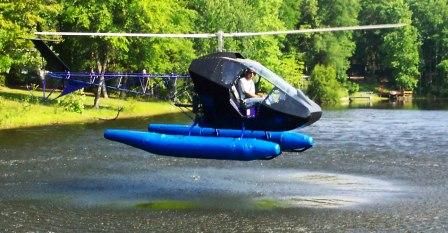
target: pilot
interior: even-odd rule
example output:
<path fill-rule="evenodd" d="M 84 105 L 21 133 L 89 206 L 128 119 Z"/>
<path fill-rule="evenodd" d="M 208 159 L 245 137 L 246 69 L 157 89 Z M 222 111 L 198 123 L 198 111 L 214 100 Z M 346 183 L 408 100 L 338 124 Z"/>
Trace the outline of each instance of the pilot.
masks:
<path fill-rule="evenodd" d="M 254 104 L 259 103 L 263 101 L 264 99 L 263 95 L 257 94 L 256 95 L 255 88 L 255 84 L 253 80 L 254 75 L 255 77 L 255 73 L 254 71 L 250 69 L 246 69 L 244 75 L 244 77 L 239 79 L 239 83 L 238 83 L 241 90 L 242 98 L 247 108 L 256 105 Z"/>

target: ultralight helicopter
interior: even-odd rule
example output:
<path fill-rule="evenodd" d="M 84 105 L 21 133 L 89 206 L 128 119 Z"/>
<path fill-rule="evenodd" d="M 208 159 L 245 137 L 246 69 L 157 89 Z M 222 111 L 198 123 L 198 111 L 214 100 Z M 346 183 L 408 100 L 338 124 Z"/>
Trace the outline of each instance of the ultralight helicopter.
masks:
<path fill-rule="evenodd" d="M 230 160 L 265 160 L 277 157 L 284 151 L 294 151 L 301 152 L 313 147 L 313 138 L 293 130 L 297 128 L 310 125 L 320 119 L 322 113 L 321 108 L 301 91 L 293 87 L 276 74 L 256 61 L 244 58 L 240 53 L 224 52 L 216 52 L 193 60 L 188 70 L 194 86 L 195 97 L 191 106 L 196 117 L 192 125 L 152 124 L 148 125 L 148 132 L 127 130 L 107 129 L 104 134 L 104 138 L 123 143 L 155 154 L 179 157 Z M 75 90 L 91 85 L 100 85 L 87 73 L 70 74 L 68 67 L 45 44 L 42 40 L 34 39 L 33 43 L 47 61 L 47 66 L 55 72 L 48 72 L 48 76 L 67 81 L 61 94 L 67 94 Z M 244 78 L 244 74 L 249 71 L 256 73 L 258 78 L 256 87 L 266 92 L 261 102 L 253 105 L 248 105 L 242 97 L 239 80 Z M 403 24 L 392 25 L 374 25 L 350 27 L 300 30 L 279 32 L 265 32 L 266 35 L 327 31 L 356 30 L 399 27 Z M 76 35 L 99 36 L 124 36 L 161 35 L 159 34 L 97 33 L 67 33 L 41 32 L 37 35 Z M 239 33 L 227 34 L 220 32 L 216 34 L 208 34 L 217 36 L 221 47 L 223 36 L 243 36 L 264 35 L 260 33 Z M 104 76 L 108 78 L 118 78 L 112 74 Z M 181 37 L 178 33 L 171 37 Z M 193 37 L 189 34 L 183 37 Z"/>

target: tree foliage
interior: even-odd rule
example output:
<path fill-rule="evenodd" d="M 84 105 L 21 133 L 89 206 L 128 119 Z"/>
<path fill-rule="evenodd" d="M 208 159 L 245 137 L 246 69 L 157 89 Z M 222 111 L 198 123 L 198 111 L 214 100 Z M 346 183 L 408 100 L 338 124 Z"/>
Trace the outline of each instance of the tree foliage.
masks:
<path fill-rule="evenodd" d="M 76 0 L 5 0 L 0 3 L 0 76 L 7 75 L 18 84 L 23 70 L 31 70 L 42 66 L 42 62 L 29 41 L 22 39 L 34 37 L 33 32 L 37 30 L 111 32 L 180 33 L 252 32 L 313 28 L 394 23 L 406 23 L 406 27 L 399 29 L 347 32 L 305 34 L 301 35 L 225 38 L 224 49 L 228 51 L 237 51 L 249 58 L 259 61 L 299 88 L 307 88 L 301 75 L 316 72 L 315 76 L 320 77 L 322 73 L 333 76 L 333 71 L 343 94 L 345 89 L 356 91 L 358 87 L 347 81 L 348 69 L 354 65 L 364 67 L 367 79 L 389 80 L 391 88 L 406 89 L 415 89 L 420 81 L 420 87 L 440 96 L 447 87 L 440 84 L 445 82 L 445 62 L 448 58 L 448 5 L 446 0 L 421 1 L 417 0 L 227 0 Z M 140 72 L 144 69 L 149 73 L 185 73 L 192 59 L 216 51 L 217 39 L 181 39 L 89 37 L 62 37 L 60 43 L 54 43 L 53 48 L 73 70 L 104 72 Z M 333 85 L 333 81 L 323 83 Z"/>
<path fill-rule="evenodd" d="M 325 105 L 334 105 L 339 103 L 340 99 L 346 95 L 346 90 L 342 86 L 337 80 L 337 73 L 335 68 L 331 66 L 325 66 L 319 64 L 315 66 L 311 75 L 311 80 L 308 89 L 308 94 L 319 103 Z"/>
<path fill-rule="evenodd" d="M 437 65 L 437 69 L 439 74 L 440 75 L 438 79 L 436 79 L 436 82 L 433 88 L 433 93 L 434 93 L 441 96 L 447 97 L 448 95 L 448 59 L 442 61 Z"/>
<path fill-rule="evenodd" d="M 399 30 L 370 31 L 361 34 L 359 38 L 358 56 L 371 75 L 384 76 L 392 81 L 398 88 L 402 89 L 413 90 L 417 85 L 419 74 L 419 42 L 417 36 L 417 31 L 415 27 L 411 25 L 412 20 L 411 17 L 412 14 L 407 4 L 402 0 L 391 1 L 385 0 L 362 0 L 361 20 L 362 24 L 372 24 L 403 23 L 407 25 L 403 28 Z"/>
<path fill-rule="evenodd" d="M 102 74 L 109 70 L 128 72 L 146 70 L 150 72 L 185 72 L 189 61 L 194 57 L 193 42 L 186 40 L 149 39 L 136 39 L 117 37 L 77 38 L 66 38 L 60 45 L 59 49 L 76 69 L 93 69 Z M 152 1 L 124 0 L 109 0 L 105 1 L 87 0 L 78 0 L 80 2 L 64 1 L 64 11 L 61 16 L 61 29 L 67 31 L 118 32 L 122 31 L 156 33 L 187 33 L 191 31 L 192 23 L 196 13 L 187 9 L 183 1 L 166 1 L 158 0 Z M 98 95 L 95 101 L 95 106 L 98 106 Z"/>
<path fill-rule="evenodd" d="M 302 36 L 304 42 L 299 45 L 300 50 L 305 52 L 308 62 L 307 67 L 311 68 L 318 64 L 324 64 L 336 68 L 338 79 L 344 83 L 347 77 L 346 72 L 349 67 L 349 59 L 353 54 L 355 47 L 355 42 L 352 37 L 352 32 L 338 32 L 336 33 L 320 33 Z M 308 28 L 331 27 L 357 25 L 357 16 L 360 8 L 358 0 L 343 0 L 331 1 L 303 0 L 301 7 L 302 11 L 301 13 L 302 17 L 299 23 L 301 28 Z"/>
<path fill-rule="evenodd" d="M 126 67 L 133 67 L 135 71 L 145 69 L 149 72 L 163 73 L 178 72 L 185 73 L 191 60 L 195 57 L 195 52 L 193 48 L 193 41 L 186 39 L 132 39 L 130 48 L 127 58 Z M 127 26 L 128 31 L 133 32 L 162 33 L 194 33 L 193 25 L 197 15 L 195 11 L 186 8 L 186 1 L 180 1 L 148 0 L 144 1 L 133 0 L 129 7 L 130 11 Z"/>
<path fill-rule="evenodd" d="M 37 30 L 48 29 L 54 27 L 56 23 L 56 17 L 62 6 L 55 0 L 7 0 L 0 2 L 0 73 L 14 73 L 11 75 L 17 77 L 20 73 L 22 69 L 31 69 L 36 68 L 42 63 L 36 51 L 32 49 L 32 44 L 23 38 L 33 38 L 33 32 Z"/>
<path fill-rule="evenodd" d="M 413 13 L 412 16 L 412 23 L 418 30 L 419 39 L 421 43 L 421 47 L 420 49 L 422 58 L 420 64 L 423 76 L 422 79 L 422 85 L 426 90 L 427 92 L 436 91 L 432 94 L 438 94 L 438 90 L 440 87 L 436 85 L 445 78 L 437 67 L 443 60 L 448 59 L 448 2 L 445 0 L 433 0 L 429 1 L 407 0 Z"/>
<path fill-rule="evenodd" d="M 252 1 L 236 0 L 223 1 L 217 0 L 194 0 L 191 7 L 197 11 L 198 15 L 196 23 L 199 32 L 217 32 L 221 30 L 225 32 L 254 32 L 283 30 L 287 29 L 281 18 L 289 19 L 288 25 L 293 25 L 294 17 L 285 12 L 289 6 L 293 6 L 295 2 L 291 1 L 285 3 L 279 0 L 256 0 Z M 241 51 L 246 56 L 259 61 L 293 82 L 298 88 L 303 84 L 302 73 L 303 67 L 303 63 L 296 53 L 283 54 L 282 49 L 285 40 L 284 36 L 264 36 L 260 37 L 232 38 L 225 38 L 225 49 L 229 51 Z M 196 42 L 196 48 L 200 55 L 216 51 L 217 44 L 217 40 L 204 40 Z M 288 64 L 287 69 L 284 64 Z"/>

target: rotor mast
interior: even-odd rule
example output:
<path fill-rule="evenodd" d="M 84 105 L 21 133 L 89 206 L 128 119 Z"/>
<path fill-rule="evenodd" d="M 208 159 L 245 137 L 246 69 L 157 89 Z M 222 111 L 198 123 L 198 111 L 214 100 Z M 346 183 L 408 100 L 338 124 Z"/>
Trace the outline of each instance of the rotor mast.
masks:
<path fill-rule="evenodd" d="M 224 32 L 221 30 L 219 30 L 216 34 L 216 35 L 218 42 L 217 48 L 218 52 L 222 52 L 224 48 Z"/>

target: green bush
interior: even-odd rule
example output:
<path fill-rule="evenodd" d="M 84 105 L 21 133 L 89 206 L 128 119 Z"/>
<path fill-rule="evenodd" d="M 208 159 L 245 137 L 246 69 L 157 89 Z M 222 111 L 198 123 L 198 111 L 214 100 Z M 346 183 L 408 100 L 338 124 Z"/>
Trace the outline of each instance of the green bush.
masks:
<path fill-rule="evenodd" d="M 304 68 L 304 63 L 300 61 L 298 61 L 294 55 L 287 55 L 282 58 L 281 61 L 280 65 L 278 70 L 280 75 L 289 83 L 294 87 L 300 89 L 304 89 L 305 87 L 305 81 L 302 76 Z"/>
<path fill-rule="evenodd" d="M 360 87 L 359 88 L 359 84 L 349 81 L 347 81 L 344 85 L 344 86 L 347 90 L 349 94 L 352 94 L 358 92 Z"/>
<path fill-rule="evenodd" d="M 436 80 L 436 87 L 435 89 L 436 95 L 444 96 L 448 96 L 448 59 L 444 60 L 437 65 L 437 71 L 438 76 Z"/>
<path fill-rule="evenodd" d="M 85 106 L 84 105 L 85 99 L 85 95 L 83 91 L 84 90 L 79 90 L 75 92 L 65 96 L 60 100 L 58 100 L 58 102 L 59 106 L 63 107 L 66 111 L 72 112 L 76 112 L 82 114 L 84 110 Z"/>
<path fill-rule="evenodd" d="M 41 101 L 40 97 L 36 96 L 35 93 L 38 87 L 39 86 L 35 84 L 31 84 L 29 90 L 29 95 L 27 95 L 21 100 L 26 104 L 30 104 L 28 105 L 35 104 L 36 104 L 40 102 Z"/>
<path fill-rule="evenodd" d="M 308 93 L 310 97 L 320 104 L 327 105 L 335 105 L 339 103 L 341 98 L 347 95 L 347 90 L 337 81 L 337 77 L 335 68 L 330 66 L 316 65 L 313 70 L 308 88 Z"/>
<path fill-rule="evenodd" d="M 6 84 L 6 80 L 5 76 L 1 75 L 0 76 L 0 86 L 5 86 Z"/>

